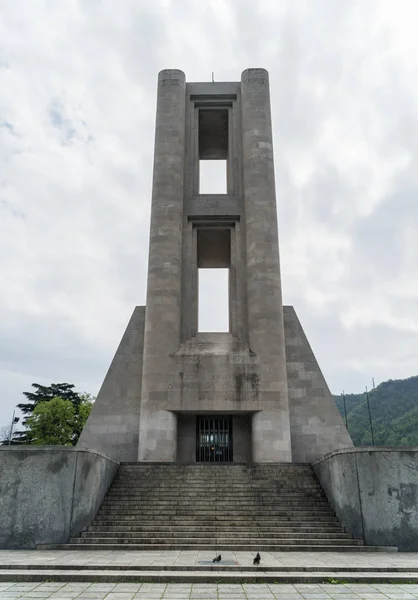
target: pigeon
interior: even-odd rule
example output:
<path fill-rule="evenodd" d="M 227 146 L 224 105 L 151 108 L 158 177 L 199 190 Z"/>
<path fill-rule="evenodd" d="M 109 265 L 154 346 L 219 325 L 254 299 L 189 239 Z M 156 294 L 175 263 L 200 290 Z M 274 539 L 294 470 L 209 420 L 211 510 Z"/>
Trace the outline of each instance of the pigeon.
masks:
<path fill-rule="evenodd" d="M 221 555 L 218 555 L 218 556 L 214 558 L 212 562 L 214 563 L 216 562 L 220 562 L 222 558 Z"/>
<path fill-rule="evenodd" d="M 253 561 L 253 565 L 259 565 L 261 561 L 261 557 L 259 553 L 257 553 Z"/>

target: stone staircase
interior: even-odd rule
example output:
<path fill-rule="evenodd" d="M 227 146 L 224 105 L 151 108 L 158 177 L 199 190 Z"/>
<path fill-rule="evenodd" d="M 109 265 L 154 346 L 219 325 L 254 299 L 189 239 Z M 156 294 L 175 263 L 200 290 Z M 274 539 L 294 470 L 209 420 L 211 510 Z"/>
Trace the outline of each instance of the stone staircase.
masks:
<path fill-rule="evenodd" d="M 225 465 L 189 465 L 134 463 L 122 463 L 111 485 L 94 522 L 76 538 L 71 538 L 69 543 L 54 548 L 81 550 L 161 550 L 310 551 L 316 550 L 349 551 L 373 549 L 344 531 L 333 512 L 310 465 L 285 463 L 250 465 L 231 464 Z M 44 544 L 43 549 L 52 547 Z"/>

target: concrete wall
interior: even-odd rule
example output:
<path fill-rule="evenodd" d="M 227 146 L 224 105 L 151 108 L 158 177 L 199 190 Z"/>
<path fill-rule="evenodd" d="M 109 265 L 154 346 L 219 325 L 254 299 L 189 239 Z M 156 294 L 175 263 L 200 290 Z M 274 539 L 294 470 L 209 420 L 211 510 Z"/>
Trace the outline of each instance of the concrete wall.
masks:
<path fill-rule="evenodd" d="M 252 415 L 233 415 L 233 461 L 237 463 L 250 463 L 252 458 L 251 453 L 251 425 Z"/>
<path fill-rule="evenodd" d="M 334 450 L 353 446 L 352 441 L 321 371 L 295 311 L 292 306 L 284 306 L 284 323 L 290 416 L 290 424 L 293 462 L 311 462 Z"/>
<path fill-rule="evenodd" d="M 250 349 L 259 357 L 260 365 L 259 401 L 270 406 L 252 416 L 252 457 L 255 462 L 292 462 L 287 381 L 279 252 L 278 243 L 278 229 L 275 190 L 274 162 L 268 74 L 264 69 L 251 68 L 244 71 L 241 76 L 242 126 L 242 156 L 245 216 L 246 264 L 248 323 L 248 336 Z"/>
<path fill-rule="evenodd" d="M 313 467 L 339 519 L 346 528 L 357 537 L 362 537 L 367 545 L 382 545 L 397 546 L 400 551 L 418 551 L 418 448 L 354 448 L 333 452 L 314 462 Z"/>
<path fill-rule="evenodd" d="M 97 512 L 118 467 L 118 463 L 99 453 L 70 447 L 48 446 L 0 447 L 0 548 L 21 549 L 29 549 L 43 543 L 64 543 L 91 523 Z"/>
<path fill-rule="evenodd" d="M 259 392 L 259 373 L 260 369 L 258 358 L 252 354 L 247 344 L 227 333 L 202 333 L 182 344 L 177 352 L 172 355 L 169 375 L 168 398 L 155 399 L 155 405 L 164 410 L 186 411 L 205 413 L 228 412 L 233 414 L 239 411 L 253 411 L 269 407 L 260 403 Z"/>
<path fill-rule="evenodd" d="M 137 461 L 138 449 L 139 423 L 143 353 L 145 312 L 145 306 L 139 306 L 135 309 L 120 343 L 79 440 L 76 448 L 97 450 L 104 453 L 117 461 Z"/>
<path fill-rule="evenodd" d="M 169 368 L 170 354 L 179 348 L 180 336 L 183 200 L 185 137 L 185 111 L 186 89 L 185 75 L 182 71 L 166 69 L 160 72 L 158 78 L 157 110 L 155 136 L 152 198 L 145 328 L 138 460 L 149 462 L 175 462 L 177 450 L 177 416 L 171 412 L 158 410 L 154 403 L 162 397 L 167 397 L 168 389 L 167 375 Z"/>
<path fill-rule="evenodd" d="M 196 462 L 196 415 L 184 413 L 178 415 L 178 431 L 177 454 L 177 462 L 182 463 L 192 463 Z"/>

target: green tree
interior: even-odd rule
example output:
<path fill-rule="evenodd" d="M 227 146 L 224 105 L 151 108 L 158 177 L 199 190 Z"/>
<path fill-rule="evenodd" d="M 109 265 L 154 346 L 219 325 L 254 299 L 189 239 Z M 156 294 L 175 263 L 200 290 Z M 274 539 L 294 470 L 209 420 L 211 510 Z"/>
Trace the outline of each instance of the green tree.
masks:
<path fill-rule="evenodd" d="M 84 427 L 88 417 L 92 409 L 95 398 L 89 394 L 85 393 L 81 395 L 80 394 L 81 402 L 76 411 L 74 423 L 74 446 L 79 438 Z"/>
<path fill-rule="evenodd" d="M 93 404 L 90 395 L 84 394 L 81 398 L 81 402 L 77 407 L 69 400 L 65 400 L 59 397 L 46 401 L 37 403 L 33 411 L 31 416 L 27 418 L 26 424 L 30 433 L 31 444 L 36 445 L 64 445 L 68 446 L 76 444 L 89 415 Z"/>
<path fill-rule="evenodd" d="M 91 395 L 86 393 L 80 394 L 74 391 L 74 385 L 67 383 L 53 383 L 49 386 L 44 386 L 33 382 L 32 386 L 36 391 L 23 393 L 27 400 L 27 402 L 17 405 L 25 415 L 22 422 L 26 429 L 14 433 L 14 439 L 15 443 L 26 444 L 30 444 L 34 443 L 34 439 L 32 435 L 32 429 L 28 422 L 36 407 L 40 404 L 45 402 L 49 402 L 57 398 L 70 402 L 74 408 L 74 434 L 72 440 L 73 445 L 77 444 L 78 439 L 86 420 L 85 413 L 91 409 L 91 404 L 95 398 Z"/>
<path fill-rule="evenodd" d="M 71 401 L 57 397 L 48 401 L 37 403 L 33 411 L 31 416 L 27 419 L 26 423 L 30 430 L 32 442 L 31 443 L 35 445 L 61 445 L 68 446 L 72 445 L 74 435 L 75 415 L 75 408 Z"/>

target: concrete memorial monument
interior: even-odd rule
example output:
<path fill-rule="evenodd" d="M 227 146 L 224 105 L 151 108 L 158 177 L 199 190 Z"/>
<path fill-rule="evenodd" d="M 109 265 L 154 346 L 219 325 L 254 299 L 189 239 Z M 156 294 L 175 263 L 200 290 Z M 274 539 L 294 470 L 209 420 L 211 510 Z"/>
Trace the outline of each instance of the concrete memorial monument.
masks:
<path fill-rule="evenodd" d="M 293 308 L 282 304 L 274 167 L 268 72 L 262 69 L 246 69 L 239 82 L 215 83 L 188 83 L 182 70 L 165 70 L 159 73 L 147 295 L 146 306 L 136 307 L 80 439 L 79 447 L 99 450 L 119 461 L 166 462 L 310 462 L 333 450 L 353 445 Z M 203 333 L 198 328 L 198 281 L 200 269 L 221 268 L 229 270 L 229 332 Z M 226 160 L 226 194 L 200 194 L 200 164 L 206 160 Z"/>

